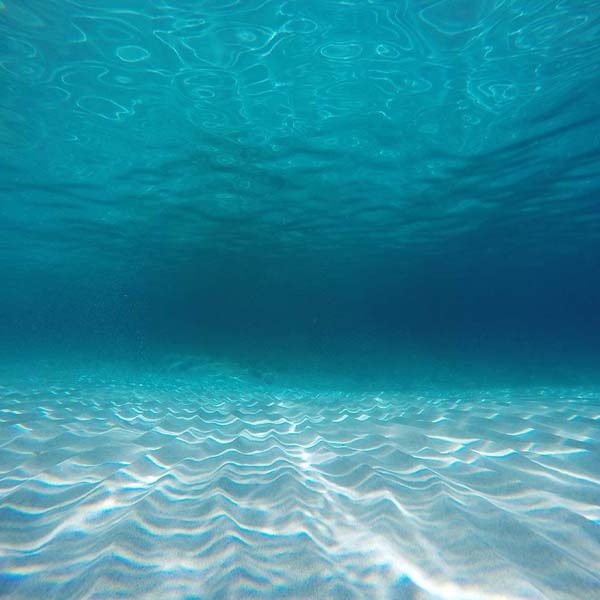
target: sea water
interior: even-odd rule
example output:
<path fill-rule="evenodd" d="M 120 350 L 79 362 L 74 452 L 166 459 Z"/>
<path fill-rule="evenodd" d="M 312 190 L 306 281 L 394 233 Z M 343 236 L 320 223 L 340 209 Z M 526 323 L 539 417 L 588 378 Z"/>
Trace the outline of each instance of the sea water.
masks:
<path fill-rule="evenodd" d="M 589 599 L 600 597 L 600 6 L 597 0 L 288 0 L 1 0 L 0 5 L 0 596 L 11 599 L 154 598 L 194 599 L 298 598 L 337 599 Z"/>

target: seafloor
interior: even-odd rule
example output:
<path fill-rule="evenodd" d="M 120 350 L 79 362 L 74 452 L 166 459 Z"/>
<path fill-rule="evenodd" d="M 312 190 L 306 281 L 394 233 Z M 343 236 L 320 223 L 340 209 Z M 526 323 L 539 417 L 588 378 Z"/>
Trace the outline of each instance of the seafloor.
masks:
<path fill-rule="evenodd" d="M 2 532 L 0 596 L 10 599 L 158 598 L 162 599 L 287 598 L 440 598 L 444 599 L 597 598 L 600 592 L 600 395 L 588 388 L 469 388 L 459 393 L 349 392 L 305 384 L 285 388 L 215 362 L 187 374 L 168 372 L 146 376 L 120 368 L 57 370 L 30 369 L 12 378 L 4 372 L 0 393 L 0 528 Z"/>

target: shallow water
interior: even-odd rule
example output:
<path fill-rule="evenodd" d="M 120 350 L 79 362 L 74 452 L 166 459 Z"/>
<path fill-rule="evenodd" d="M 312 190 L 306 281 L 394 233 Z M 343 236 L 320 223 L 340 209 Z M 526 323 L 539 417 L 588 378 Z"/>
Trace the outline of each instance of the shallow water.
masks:
<path fill-rule="evenodd" d="M 599 1 L 452 1 L 86 0 L 0 0 L 0 595 L 9 598 L 455 598 L 593 598 L 600 595 L 600 199 Z"/>
<path fill-rule="evenodd" d="M 355 393 L 309 388 L 271 388 L 247 375 L 204 364 L 202 377 L 150 376 L 132 372 L 104 378 L 115 366 L 100 365 L 91 374 L 61 372 L 34 378 L 25 376 L 0 387 L 3 408 L 0 420 L 3 565 L 3 593 L 15 598 L 110 598 L 115 597 L 234 598 L 593 598 L 598 590 L 600 495 L 600 400 L 589 390 L 559 388 L 472 390 L 464 393 Z"/>

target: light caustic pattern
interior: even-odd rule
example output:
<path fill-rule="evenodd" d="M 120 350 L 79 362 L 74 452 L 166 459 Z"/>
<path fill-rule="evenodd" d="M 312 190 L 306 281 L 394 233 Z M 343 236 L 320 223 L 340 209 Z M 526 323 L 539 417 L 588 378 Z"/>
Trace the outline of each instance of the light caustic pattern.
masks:
<path fill-rule="evenodd" d="M 111 262 L 126 254 L 143 257 L 144 265 L 202 254 L 206 248 L 286 257 L 331 252 L 334 263 L 359 253 L 402 251 L 438 255 L 440 243 L 476 233 L 489 240 L 503 233 L 507 223 L 520 225 L 508 237 L 517 250 L 533 247 L 546 237 L 564 249 L 600 236 L 596 205 L 598 174 L 596 63 L 600 62 L 598 0 L 499 2 L 480 0 L 456 2 L 287 1 L 49 0 L 42 2 L 0 1 L 0 75 L 5 83 L 0 100 L 0 178 L 10 200 L 3 208 L 9 227 L 1 240 L 5 261 L 62 265 L 61 256 L 81 264 Z M 26 239 L 28 252 L 16 252 Z"/>
<path fill-rule="evenodd" d="M 597 396 L 580 390 L 478 391 L 447 397 L 390 394 L 356 394 L 294 389 L 275 390 L 247 381 L 215 377 L 201 381 L 109 380 L 77 379 L 1 386 L 0 424 L 0 593 L 6 598 L 310 598 L 513 598 L 592 598 L 600 587 L 600 403 Z"/>

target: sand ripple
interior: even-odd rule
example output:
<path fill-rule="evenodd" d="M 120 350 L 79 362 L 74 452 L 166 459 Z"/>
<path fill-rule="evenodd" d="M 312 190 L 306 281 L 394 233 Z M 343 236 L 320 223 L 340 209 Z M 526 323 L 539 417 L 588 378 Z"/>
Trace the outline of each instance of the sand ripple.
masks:
<path fill-rule="evenodd" d="M 178 380 L 118 381 L 80 378 L 69 383 L 25 382 L 0 387 L 0 594 L 8 598 L 406 598 L 593 598 L 600 588 L 600 405 L 597 395 L 580 390 L 480 391 L 448 397 L 382 393 L 378 395 L 282 389 L 230 379 L 183 382 Z"/>

